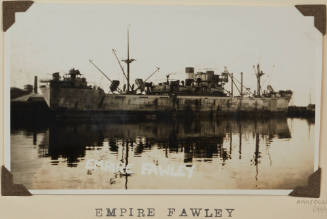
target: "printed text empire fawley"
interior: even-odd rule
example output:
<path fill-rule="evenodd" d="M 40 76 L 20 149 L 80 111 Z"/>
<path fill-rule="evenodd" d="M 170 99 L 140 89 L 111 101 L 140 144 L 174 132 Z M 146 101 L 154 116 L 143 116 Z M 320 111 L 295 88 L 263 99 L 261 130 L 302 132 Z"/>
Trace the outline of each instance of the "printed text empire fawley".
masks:
<path fill-rule="evenodd" d="M 183 208 L 179 209 L 173 208 L 168 208 L 165 210 L 163 209 L 165 216 L 172 217 L 170 216 L 189 217 L 204 217 L 208 218 L 217 217 L 232 217 L 235 209 L 229 208 L 221 209 L 223 208 Z M 156 208 L 96 208 L 95 213 L 97 217 L 151 217 L 156 216 Z M 163 212 L 160 212 L 161 216 Z"/>

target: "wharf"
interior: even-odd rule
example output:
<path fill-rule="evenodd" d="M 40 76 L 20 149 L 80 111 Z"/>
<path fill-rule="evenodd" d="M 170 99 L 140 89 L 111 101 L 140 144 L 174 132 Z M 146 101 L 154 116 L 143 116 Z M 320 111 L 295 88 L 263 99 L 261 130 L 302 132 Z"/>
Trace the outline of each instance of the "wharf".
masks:
<path fill-rule="evenodd" d="M 315 115 L 315 106 L 314 104 L 310 104 L 307 106 L 290 106 L 288 107 L 288 111 L 287 116 L 293 118 L 307 118 L 314 117 Z"/>

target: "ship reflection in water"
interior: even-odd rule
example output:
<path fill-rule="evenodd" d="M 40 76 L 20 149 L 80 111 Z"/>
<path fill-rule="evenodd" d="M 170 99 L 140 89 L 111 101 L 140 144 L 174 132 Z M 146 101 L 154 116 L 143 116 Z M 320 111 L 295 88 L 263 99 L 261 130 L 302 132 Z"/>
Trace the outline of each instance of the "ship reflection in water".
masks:
<path fill-rule="evenodd" d="M 93 124 L 87 123 L 54 124 L 41 128 L 13 127 L 11 137 L 11 167 L 16 183 L 21 183 L 30 189 L 292 189 L 298 186 L 306 185 L 308 176 L 313 173 L 314 153 L 314 124 L 302 119 L 285 119 L 247 120 L 236 120 L 230 119 L 216 120 L 200 120 L 133 122 L 126 123 L 110 122 Z"/>

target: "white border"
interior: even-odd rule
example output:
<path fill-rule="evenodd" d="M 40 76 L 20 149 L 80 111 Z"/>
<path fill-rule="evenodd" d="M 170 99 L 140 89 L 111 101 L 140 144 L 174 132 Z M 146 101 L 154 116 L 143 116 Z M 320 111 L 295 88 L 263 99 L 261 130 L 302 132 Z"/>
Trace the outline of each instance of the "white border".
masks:
<path fill-rule="evenodd" d="M 5 81 L 4 88 L 4 123 L 5 121 L 4 130 L 4 145 L 5 143 L 4 150 L 4 164 L 9 171 L 11 170 L 11 164 L 10 160 L 11 156 L 10 137 L 11 133 L 10 115 L 11 117 L 10 111 L 10 87 L 11 83 L 10 78 L 10 59 L 9 55 L 7 55 L 9 50 L 11 49 L 9 47 L 10 43 L 10 39 L 5 39 L 5 33 L 3 33 L 4 37 L 4 83 Z"/>
<path fill-rule="evenodd" d="M 317 49 L 316 54 L 317 52 L 317 55 L 321 56 L 321 60 L 316 60 L 318 69 L 321 73 L 317 76 L 319 77 L 314 79 L 316 84 L 315 89 L 315 127 L 314 125 L 315 131 L 315 141 L 314 162 L 314 171 L 317 171 L 319 167 L 319 151 L 321 124 L 320 126 L 321 120 L 320 121 L 321 113 L 321 106 L 322 88 L 321 84 L 322 86 L 323 63 L 323 59 L 324 41 L 324 37 L 321 33 L 321 48 Z"/>
<path fill-rule="evenodd" d="M 213 190 L 197 190 L 199 189 L 191 190 L 154 190 L 150 189 L 138 190 L 131 189 L 127 190 L 116 189 L 112 190 L 104 189 L 105 190 L 92 189 L 88 190 L 84 189 L 69 190 L 61 189 L 56 190 L 50 189 L 44 189 L 40 190 L 28 190 L 34 195 L 78 195 L 89 194 L 87 195 L 114 194 L 128 195 L 135 194 L 152 194 L 169 195 L 174 194 L 189 195 L 196 194 L 201 195 L 205 194 L 220 195 L 272 195 L 276 196 L 287 195 L 294 190 L 275 190 L 271 189 L 255 190 L 238 190 L 240 189 L 228 190 L 219 189 Z M 5 146 L 4 147 L 4 164 L 9 171 L 11 170 L 10 160 L 11 156 L 10 137 L 10 104 L 5 104 L 10 102 L 10 57 L 7 55 L 9 50 L 10 39 L 6 39 L 6 33 L 4 33 L 4 80 L 5 84 L 4 99 L 4 117 L 5 122 L 4 139 Z M 317 60 L 317 67 L 321 73 L 315 79 L 316 84 L 315 95 L 316 102 L 315 117 L 315 140 L 314 163 L 314 171 L 318 170 L 319 164 L 319 153 L 320 131 L 321 94 L 322 92 L 321 86 L 323 60 L 323 35 L 322 35 L 321 48 L 317 49 L 317 55 L 321 56 L 321 60 Z M 242 7 L 247 5 L 239 5 Z M 293 5 L 295 11 L 297 10 Z M 259 7 L 265 7 L 264 5 Z"/>
<path fill-rule="evenodd" d="M 190 195 L 196 194 L 201 195 L 205 194 L 208 195 L 218 195 L 216 194 L 223 195 L 274 195 L 278 196 L 283 195 L 288 195 L 292 190 L 254 190 L 224 190 L 220 189 L 216 190 L 197 190 L 199 189 L 193 190 L 147 190 L 149 189 L 141 190 L 133 190 L 135 189 L 127 190 L 123 190 L 119 189 L 115 190 L 85 190 L 84 189 L 80 190 L 55 190 L 49 189 L 51 190 L 28 190 L 34 195 L 42 195 L 67 194 L 74 195 L 81 194 L 79 195 L 87 194 L 91 195 L 112 194 L 130 195 L 133 194 L 152 194 L 169 195 L 173 194 Z"/>

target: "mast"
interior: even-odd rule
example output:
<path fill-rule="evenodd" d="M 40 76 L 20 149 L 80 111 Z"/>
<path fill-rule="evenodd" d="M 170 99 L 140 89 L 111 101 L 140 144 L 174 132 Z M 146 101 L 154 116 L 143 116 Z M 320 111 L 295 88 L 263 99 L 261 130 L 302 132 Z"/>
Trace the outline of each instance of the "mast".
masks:
<path fill-rule="evenodd" d="M 241 91 L 240 94 L 242 98 L 243 96 L 243 72 L 241 72 Z"/>
<path fill-rule="evenodd" d="M 260 79 L 259 72 L 260 74 L 260 67 L 258 63 L 257 68 L 257 76 L 256 74 L 257 78 L 257 94 L 260 98 L 261 93 L 260 90 L 261 90 Z"/>
<path fill-rule="evenodd" d="M 240 120 L 239 125 L 239 159 L 243 158 L 242 157 L 242 124 Z"/>
<path fill-rule="evenodd" d="M 257 64 L 257 71 L 256 75 L 257 79 L 257 96 L 260 97 L 261 95 L 261 83 L 260 79 L 261 81 L 261 76 L 264 74 L 262 70 L 260 70 L 260 66 L 261 65 Z"/>
<path fill-rule="evenodd" d="M 256 177 L 255 175 L 256 182 L 258 181 L 259 167 L 258 169 L 260 155 L 259 146 L 260 146 L 259 131 L 257 129 L 257 121 L 255 121 L 255 147 L 254 160 L 254 164 L 256 168 Z"/>
<path fill-rule="evenodd" d="M 37 94 L 38 92 L 38 77 L 36 76 L 34 76 L 34 94 Z M 311 104 L 311 100 L 310 98 L 310 102 Z"/>
<path fill-rule="evenodd" d="M 128 164 L 129 148 L 129 140 L 127 140 L 126 147 L 125 163 L 125 189 L 127 189 L 128 177 L 127 168 Z"/>
<path fill-rule="evenodd" d="M 121 60 L 127 64 L 127 93 L 131 92 L 130 91 L 130 63 L 131 63 L 136 60 L 134 59 L 130 59 L 130 52 L 129 37 L 129 27 L 127 30 L 127 59 L 125 60 Z"/>
<path fill-rule="evenodd" d="M 230 74 L 231 80 L 231 96 L 232 98 L 234 94 L 233 93 L 233 86 L 234 82 L 233 73 Z"/>
<path fill-rule="evenodd" d="M 130 90 L 129 87 L 130 89 L 130 64 L 129 59 L 130 61 L 129 46 L 129 28 L 127 31 L 127 61 L 128 59 L 127 66 L 127 92 L 131 91 Z"/>

